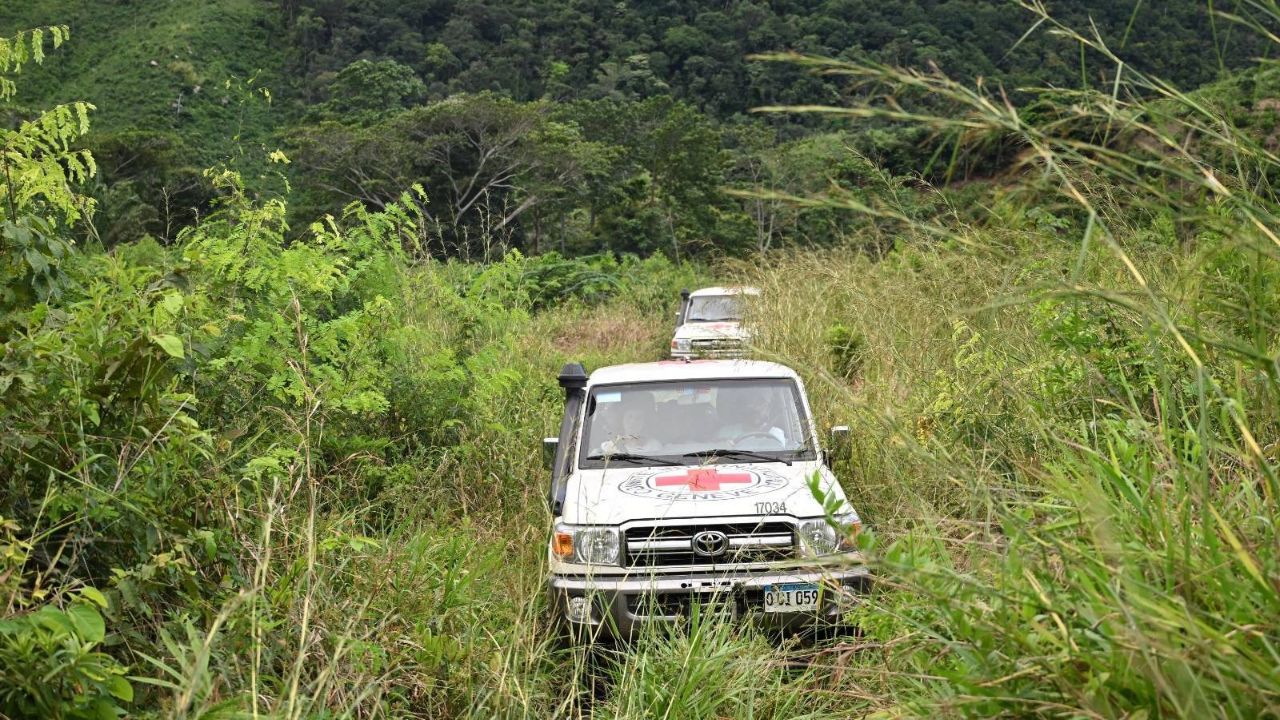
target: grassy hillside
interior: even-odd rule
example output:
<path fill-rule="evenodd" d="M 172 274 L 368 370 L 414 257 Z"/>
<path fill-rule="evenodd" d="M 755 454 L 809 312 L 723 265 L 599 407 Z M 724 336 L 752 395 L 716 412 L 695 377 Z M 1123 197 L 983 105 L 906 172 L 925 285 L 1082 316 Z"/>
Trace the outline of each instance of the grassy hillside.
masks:
<path fill-rule="evenodd" d="M 272 4 L 261 0 L 222 0 L 181 4 L 160 0 L 111 2 L 37 0 L 0 4 L 0 34 L 9 35 L 23 29 L 56 24 L 70 25 L 73 40 L 59 55 L 57 62 L 28 69 L 17 101 L 21 107 L 35 109 L 72 101 L 86 101 L 96 105 L 95 124 L 100 132 L 113 133 L 134 130 L 157 134 L 171 133 L 183 143 L 182 153 L 190 163 L 204 167 L 239 156 L 242 150 L 266 141 L 280 116 L 257 90 L 265 88 L 280 95 L 287 78 L 283 72 L 286 51 L 279 30 L 275 26 Z"/>

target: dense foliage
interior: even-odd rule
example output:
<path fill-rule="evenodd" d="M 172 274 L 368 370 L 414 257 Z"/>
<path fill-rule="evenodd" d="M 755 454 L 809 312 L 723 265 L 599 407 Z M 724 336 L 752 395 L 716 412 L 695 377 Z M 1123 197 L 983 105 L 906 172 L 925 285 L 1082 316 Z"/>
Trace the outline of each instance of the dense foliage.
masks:
<path fill-rule="evenodd" d="M 328 97 L 333 75 L 361 59 L 391 59 L 420 77 L 426 97 L 440 99 L 451 94 L 497 91 L 519 100 L 634 99 L 671 94 L 720 119 L 735 116 L 759 105 L 804 104 L 837 100 L 846 89 L 786 66 L 754 67 L 745 59 L 750 54 L 785 50 L 913 67 L 935 64 L 954 77 L 986 79 L 1013 89 L 1031 85 L 1076 86 L 1103 80 L 1112 67 L 1092 56 L 1082 68 L 1077 45 L 1064 39 L 1038 33 L 1020 44 L 1032 18 L 1011 4 L 986 0 L 792 0 L 788 2 L 709 2 L 705 0 L 640 3 L 476 0 L 287 0 L 282 3 L 296 64 L 308 80 L 303 90 L 314 98 Z M 1054 4 L 1055 17 L 1073 27 L 1088 27 L 1091 20 L 1130 65 L 1192 87 L 1213 79 L 1221 67 L 1238 67 L 1268 49 L 1255 35 L 1231 32 L 1227 23 L 1220 38 L 1205 32 L 1213 22 L 1208 4 L 1194 0 L 1148 3 L 1137 0 L 1079 0 Z"/>
<path fill-rule="evenodd" d="M 534 254 L 549 246 L 570 254 L 616 251 L 727 255 L 791 244 L 837 244 L 866 235 L 867 227 L 821 210 L 724 197 L 721 188 L 798 196 L 859 187 L 866 204 L 901 201 L 894 189 L 920 176 L 934 183 L 996 175 L 1015 163 L 1022 148 L 1016 143 L 963 144 L 960 135 L 878 117 L 843 126 L 816 115 L 748 114 L 759 105 L 833 103 L 880 98 L 882 85 L 811 72 L 793 63 L 753 62 L 750 54 L 786 51 L 921 68 L 938 67 L 951 76 L 1007 90 L 1016 103 L 1030 99 L 1036 86 L 1111 88 L 1116 65 L 1103 54 L 1037 24 L 1032 2 L 980 0 L 667 3 L 393 0 L 221 0 L 176 7 L 157 1 L 71 4 L 37 0 L 0 6 L 0 30 L 68 21 L 82 40 L 61 64 L 33 72 L 14 111 L 21 118 L 48 104 L 87 100 L 102 108 L 91 140 L 102 170 L 88 189 L 100 210 L 80 233 L 110 244 L 146 233 L 167 243 L 210 207 L 217 193 L 200 171 L 217 163 L 234 168 L 252 193 L 279 193 L 277 174 L 262 158 L 281 144 L 300 160 L 285 171 L 295 190 L 291 221 L 299 229 L 320 213 L 338 214 L 354 198 L 379 207 L 413 183 L 422 184 L 433 254 L 490 258 L 512 247 Z M 1270 44 L 1240 24 L 1263 12 L 1248 2 L 1229 3 L 1240 22 L 1216 14 L 1205 0 L 1074 0 L 1054 3 L 1053 11 L 1071 27 L 1094 27 L 1127 68 L 1157 74 L 1183 87 L 1195 86 L 1270 52 Z M 882 174 L 851 158 L 850 149 L 884 169 Z M 867 247 L 876 252 L 888 241 L 875 237 Z M 499 154 L 494 164 L 479 163 L 488 151 Z"/>
<path fill-rule="evenodd" d="M 283 152 L 259 152 L 247 134 L 211 168 L 192 169 L 188 148 L 150 136 L 90 133 L 99 110 L 84 102 L 15 108 L 47 49 L 63 60 L 65 26 L 0 38 L 0 106 L 22 120 L 0 128 L 0 716 L 17 717 L 850 717 L 1262 717 L 1280 714 L 1275 658 L 1280 655 L 1280 295 L 1277 69 L 1254 69 L 1189 94 L 1136 72 L 1109 88 L 1043 91 L 1022 108 L 943 76 L 855 60 L 795 63 L 883 89 L 893 105 L 868 96 L 822 110 L 829 122 L 899 123 L 904 133 L 952 133 L 957 154 L 1017 155 L 1023 172 L 939 192 L 905 180 L 857 151 L 865 132 L 831 128 L 797 137 L 711 120 L 691 97 L 520 99 L 484 90 L 434 100 L 418 72 L 360 57 L 338 71 L 350 92 L 311 107 Z M 862 546 L 881 583 L 850 616 L 863 636 L 794 644 L 704 615 L 610 653 L 557 648 L 543 609 L 547 516 L 538 442 L 559 422 L 555 372 L 567 359 L 597 366 L 662 357 L 679 287 L 737 281 L 760 285 L 755 353 L 794 365 L 805 377 L 820 425 L 849 424 L 852 440 L 835 467 L 868 524 Z M 168 196 L 162 169 L 180 171 L 201 198 L 186 215 L 151 216 L 100 177 L 138 162 L 137 191 Z M 1118 67 L 1125 57 L 1045 16 L 1044 26 Z M 759 253 L 709 266 L 683 259 L 709 245 Z M 318 4 L 284 7 L 315 26 Z M 246 81 L 245 120 L 264 95 Z M 290 187 L 300 168 L 325 184 Z M 262 5 L 229 3 L 255 17 Z"/>

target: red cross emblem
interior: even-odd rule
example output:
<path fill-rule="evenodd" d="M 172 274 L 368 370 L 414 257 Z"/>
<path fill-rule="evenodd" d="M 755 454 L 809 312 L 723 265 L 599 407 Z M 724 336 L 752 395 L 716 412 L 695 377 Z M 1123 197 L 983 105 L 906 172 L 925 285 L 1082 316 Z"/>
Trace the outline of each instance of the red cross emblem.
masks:
<path fill-rule="evenodd" d="M 722 483 L 736 484 L 753 482 L 754 478 L 751 474 L 743 472 L 732 473 L 721 473 L 714 468 L 691 468 L 685 475 L 667 475 L 654 478 L 654 484 L 659 487 L 686 485 L 690 491 L 720 491 Z"/>

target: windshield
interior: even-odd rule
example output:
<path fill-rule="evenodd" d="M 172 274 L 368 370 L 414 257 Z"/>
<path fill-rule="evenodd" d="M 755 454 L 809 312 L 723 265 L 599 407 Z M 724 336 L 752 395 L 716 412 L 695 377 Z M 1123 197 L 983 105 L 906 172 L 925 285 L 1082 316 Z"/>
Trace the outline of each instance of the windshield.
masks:
<path fill-rule="evenodd" d="M 700 296 L 691 298 L 685 322 L 707 322 L 740 321 L 742 317 L 741 306 L 738 295 L 719 295 L 717 296 Z"/>
<path fill-rule="evenodd" d="M 601 386 L 592 389 L 587 401 L 579 467 L 588 468 L 604 467 L 616 455 L 644 455 L 651 466 L 659 462 L 700 465 L 708 461 L 708 450 L 739 451 L 762 457 L 753 459 L 722 452 L 723 459 L 736 462 L 756 462 L 772 458 L 785 461 L 813 459 L 813 454 L 807 431 L 807 424 L 796 384 L 790 379 L 756 379 L 748 380 L 711 380 L 645 383 Z"/>

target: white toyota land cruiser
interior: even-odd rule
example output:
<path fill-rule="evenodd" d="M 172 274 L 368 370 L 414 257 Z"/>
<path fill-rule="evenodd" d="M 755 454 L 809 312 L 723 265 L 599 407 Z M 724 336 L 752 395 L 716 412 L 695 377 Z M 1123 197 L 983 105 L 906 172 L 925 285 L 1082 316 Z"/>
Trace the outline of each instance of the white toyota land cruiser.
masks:
<path fill-rule="evenodd" d="M 670 346 L 670 355 L 675 358 L 738 357 L 744 354 L 751 339 L 751 333 L 743 323 L 743 304 L 747 297 L 759 295 L 759 289 L 747 287 L 712 287 L 681 293 L 681 303 L 676 319 L 676 328 Z"/>
<path fill-rule="evenodd" d="M 588 378 L 580 364 L 566 365 L 559 378 L 567 398 L 559 438 L 546 438 L 545 449 L 552 472 L 549 499 L 554 521 L 549 547 L 551 602 L 577 639 L 629 637 L 646 623 L 672 622 L 687 614 L 694 603 L 710 603 L 739 617 L 750 617 L 774 627 L 833 626 L 870 577 L 852 542 L 861 525 L 820 449 L 802 383 L 794 371 L 776 363 L 740 360 L 698 360 L 621 365 L 598 369 Z M 815 479 L 827 506 L 817 500 L 810 484 Z"/>

